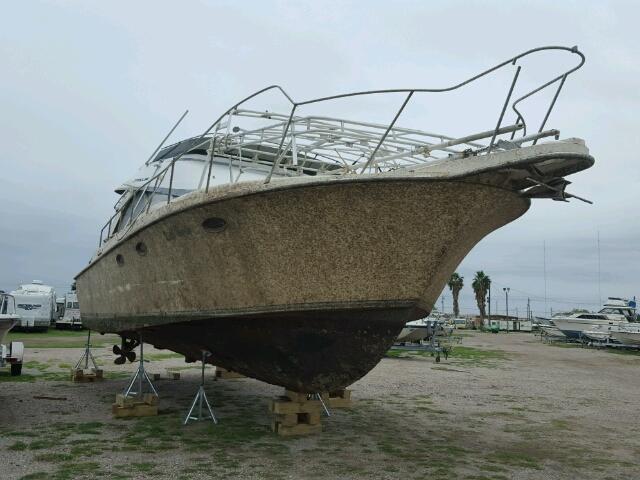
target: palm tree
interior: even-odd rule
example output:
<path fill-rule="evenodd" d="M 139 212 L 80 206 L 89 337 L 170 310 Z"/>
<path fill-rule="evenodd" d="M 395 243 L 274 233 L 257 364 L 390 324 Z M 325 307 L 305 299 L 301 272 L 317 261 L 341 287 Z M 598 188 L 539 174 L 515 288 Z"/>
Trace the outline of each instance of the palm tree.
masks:
<path fill-rule="evenodd" d="M 484 271 L 477 271 L 472 283 L 472 287 L 475 293 L 476 300 L 480 313 L 481 318 L 484 319 L 486 315 L 485 312 L 486 300 L 487 294 L 490 288 L 491 282 L 490 276 L 485 275 Z"/>
<path fill-rule="evenodd" d="M 458 299 L 460 291 L 464 285 L 463 281 L 464 277 L 460 276 L 457 272 L 454 272 L 451 277 L 448 283 L 448 287 L 452 293 L 453 301 L 453 307 L 454 317 L 459 317 L 459 306 Z"/>

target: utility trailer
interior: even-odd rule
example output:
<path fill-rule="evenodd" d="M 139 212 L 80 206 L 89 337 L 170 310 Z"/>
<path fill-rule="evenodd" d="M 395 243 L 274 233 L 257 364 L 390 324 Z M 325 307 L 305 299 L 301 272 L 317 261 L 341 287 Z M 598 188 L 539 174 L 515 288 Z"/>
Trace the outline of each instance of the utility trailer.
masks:
<path fill-rule="evenodd" d="M 21 374 L 23 362 L 24 346 L 22 342 L 11 342 L 7 345 L 4 344 L 5 337 L 9 330 L 19 322 L 20 316 L 16 314 L 15 304 L 15 300 L 13 296 L 0 291 L 0 368 L 10 365 L 11 376 L 17 376 Z"/>

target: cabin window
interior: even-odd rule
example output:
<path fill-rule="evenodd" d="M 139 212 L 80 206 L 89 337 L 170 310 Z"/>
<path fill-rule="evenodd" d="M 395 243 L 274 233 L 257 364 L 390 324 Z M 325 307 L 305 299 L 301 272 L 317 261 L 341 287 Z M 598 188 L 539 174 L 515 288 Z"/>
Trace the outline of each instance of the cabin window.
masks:
<path fill-rule="evenodd" d="M 72 308 L 72 302 L 67 302 L 66 308 L 70 308 L 68 309 Z"/>
<path fill-rule="evenodd" d="M 148 205 L 149 199 L 152 195 L 151 206 L 161 203 L 166 203 L 167 201 L 168 195 L 163 193 L 158 193 L 153 194 L 149 191 L 145 192 L 140 191 L 135 194 L 127 203 L 125 207 L 123 208 L 121 217 L 114 231 L 114 232 L 119 231 L 133 219 L 134 219 L 146 209 Z M 175 195 L 171 194 L 173 198 Z"/>
<path fill-rule="evenodd" d="M 79 309 L 79 302 L 73 302 L 73 308 L 75 309 Z"/>

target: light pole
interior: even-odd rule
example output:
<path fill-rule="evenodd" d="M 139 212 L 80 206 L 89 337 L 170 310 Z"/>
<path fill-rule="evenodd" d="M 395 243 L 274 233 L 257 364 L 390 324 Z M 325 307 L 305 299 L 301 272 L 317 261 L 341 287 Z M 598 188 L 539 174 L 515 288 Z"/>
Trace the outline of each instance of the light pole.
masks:
<path fill-rule="evenodd" d="M 509 287 L 504 287 L 503 290 L 505 292 L 506 302 L 506 315 L 508 318 L 509 314 L 509 309 L 508 296 L 510 289 Z"/>

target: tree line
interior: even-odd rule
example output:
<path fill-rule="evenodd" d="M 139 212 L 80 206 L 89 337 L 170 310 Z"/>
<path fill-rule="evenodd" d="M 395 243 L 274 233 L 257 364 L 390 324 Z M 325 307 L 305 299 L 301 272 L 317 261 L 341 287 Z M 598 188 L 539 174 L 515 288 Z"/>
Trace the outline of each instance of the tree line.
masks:
<path fill-rule="evenodd" d="M 478 308 L 482 318 L 486 317 L 486 303 L 487 295 L 490 289 L 491 281 L 490 277 L 482 271 L 477 271 L 474 277 L 472 284 Z M 464 278 L 456 272 L 454 272 L 448 282 L 448 286 L 452 294 L 453 302 L 453 312 L 455 317 L 459 317 L 459 301 L 458 303 L 459 294 L 464 285 Z"/>

